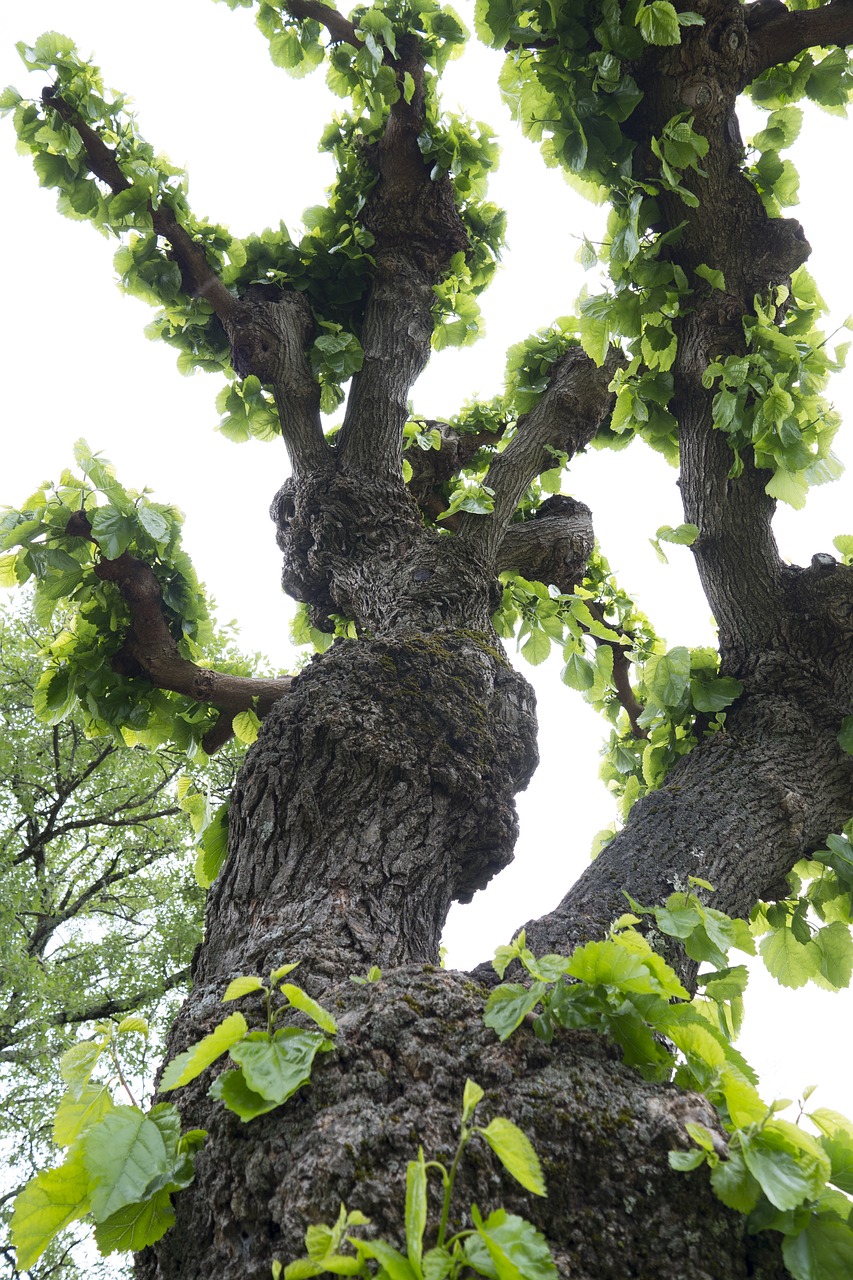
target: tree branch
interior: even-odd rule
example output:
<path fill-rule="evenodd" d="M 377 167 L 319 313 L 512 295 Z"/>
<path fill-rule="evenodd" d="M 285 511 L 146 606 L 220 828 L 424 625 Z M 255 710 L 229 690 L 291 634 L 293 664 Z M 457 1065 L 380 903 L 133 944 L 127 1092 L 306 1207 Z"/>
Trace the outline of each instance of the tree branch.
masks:
<path fill-rule="evenodd" d="M 143 989 L 131 995 L 109 999 L 81 1010 L 73 1010 L 63 1009 L 49 1016 L 48 1021 L 49 1025 L 56 1026 L 102 1020 L 120 1013 L 124 1013 L 138 1008 L 148 1000 L 157 999 L 162 995 L 175 988 L 189 983 L 191 978 L 191 965 L 187 966 L 167 976 L 160 985 Z"/>
<path fill-rule="evenodd" d="M 372 252 L 376 265 L 369 293 L 361 338 L 365 363 L 353 378 L 345 417 L 338 444 L 340 455 L 353 470 L 399 478 L 402 456 L 402 430 L 408 415 L 408 393 L 429 359 L 435 297 L 432 289 L 448 268 L 454 254 L 469 249 L 468 238 L 457 209 L 452 184 L 446 176 L 433 181 L 417 141 L 424 125 L 425 96 L 424 67 L 415 38 L 405 37 L 398 42 L 398 55 L 393 65 L 399 76 L 409 72 L 416 88 L 408 104 L 403 95 L 391 107 L 381 141 L 363 149 L 365 157 L 379 175 L 363 211 L 362 221 L 376 239 Z"/>
<path fill-rule="evenodd" d="M 210 303 L 221 322 L 225 324 L 233 312 L 236 300 L 211 268 L 203 251 L 180 225 L 170 207 L 163 202 L 155 209 L 149 199 L 148 209 L 155 232 L 169 241 L 189 291 L 194 295 L 203 297 Z M 79 133 L 91 172 L 115 193 L 129 189 L 133 184 L 124 176 L 114 152 L 109 149 L 100 137 L 83 119 L 74 107 L 48 87 L 43 94 L 44 105 L 55 111 Z"/>
<path fill-rule="evenodd" d="M 520 573 L 523 577 L 557 587 L 561 593 L 570 593 L 581 580 L 594 544 L 594 535 L 590 508 L 572 498 L 556 494 L 544 502 L 533 519 L 509 526 L 498 550 L 496 567 L 499 571 L 508 570 Z"/>
<path fill-rule="evenodd" d="M 458 537 L 492 561 L 497 555 L 510 520 L 522 495 L 532 479 L 553 465 L 552 449 L 558 449 L 571 457 L 592 439 L 612 407 L 614 396 L 608 389 L 616 369 L 624 358 L 612 347 L 602 368 L 598 368 L 580 347 L 573 347 L 554 365 L 548 386 L 536 406 L 518 421 L 515 434 L 507 447 L 491 464 L 485 482 L 494 492 L 494 510 L 489 517 L 466 515 L 461 523 Z"/>
<path fill-rule="evenodd" d="M 311 370 L 306 353 L 315 333 L 315 320 L 306 296 L 296 291 L 284 291 L 273 301 L 250 290 L 246 297 L 236 301 L 225 326 L 231 346 L 233 369 L 241 377 L 253 374 L 273 389 L 283 437 L 295 473 L 314 471 L 332 456 L 324 437 L 320 413 L 320 387 Z"/>
<path fill-rule="evenodd" d="M 347 43 L 357 48 L 363 44 L 353 24 L 333 7 L 319 0 L 287 0 L 282 7 L 292 16 L 301 20 L 314 20 L 327 29 L 333 42 Z"/>
<path fill-rule="evenodd" d="M 131 611 L 131 625 L 122 648 L 113 660 L 113 669 L 127 676 L 143 676 L 160 688 L 179 693 L 195 701 L 221 708 L 229 717 L 252 707 L 261 719 L 277 700 L 290 690 L 291 678 L 256 678 L 235 676 L 200 667 L 181 655 L 163 612 L 161 588 L 152 568 L 129 553 L 125 552 L 114 560 L 100 559 L 94 570 L 101 580 L 115 583 Z M 77 512 L 66 527 L 70 536 L 85 537 L 97 545 L 85 512 Z M 211 749 L 223 744 L 217 740 Z"/>
<path fill-rule="evenodd" d="M 770 67 L 790 61 L 803 51 L 814 47 L 837 46 L 845 47 L 853 44 L 853 0 L 834 0 L 818 8 L 796 11 L 789 10 L 780 0 L 759 0 L 745 7 L 745 15 L 749 36 L 749 50 L 746 62 L 744 86 Z"/>

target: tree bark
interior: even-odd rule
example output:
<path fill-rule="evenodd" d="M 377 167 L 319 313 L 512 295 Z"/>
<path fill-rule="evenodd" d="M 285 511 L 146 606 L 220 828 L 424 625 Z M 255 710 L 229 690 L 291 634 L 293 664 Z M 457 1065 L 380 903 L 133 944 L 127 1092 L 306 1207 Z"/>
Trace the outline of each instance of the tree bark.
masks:
<path fill-rule="evenodd" d="M 354 380 L 338 448 L 319 441 L 308 396 L 286 433 L 296 447 L 295 471 L 272 503 L 287 588 L 320 622 L 334 612 L 355 619 L 361 640 L 338 642 L 304 671 L 269 715 L 240 775 L 232 804 L 228 862 L 209 897 L 206 940 L 197 959 L 194 988 L 171 1034 L 170 1058 L 209 1031 L 222 1016 L 221 996 L 229 980 L 301 959 L 304 986 L 327 1003 L 341 1024 L 336 1051 L 317 1064 L 311 1085 L 284 1106 L 246 1126 L 206 1097 L 213 1069 L 177 1095 L 186 1124 L 210 1131 L 194 1185 L 176 1199 L 177 1227 L 136 1263 L 143 1280 L 258 1280 L 301 1253 L 306 1226 L 335 1219 L 340 1202 L 369 1214 L 375 1230 L 402 1248 L 405 1165 L 423 1144 L 427 1158 L 449 1159 L 456 1145 L 463 1084 L 468 1075 L 485 1087 L 484 1116 L 506 1115 L 527 1130 L 543 1159 L 550 1197 L 535 1203 L 507 1183 L 487 1150 L 474 1148 L 462 1173 L 454 1226 L 462 1227 L 472 1204 L 518 1210 L 546 1233 L 560 1274 L 575 1280 L 782 1277 L 777 1238 L 748 1238 L 744 1219 L 715 1200 L 704 1171 L 687 1176 L 669 1170 L 667 1151 L 688 1146 L 687 1120 L 717 1127 L 702 1098 L 644 1082 L 592 1033 L 566 1033 L 546 1048 L 525 1027 L 504 1046 L 481 1023 L 487 969 L 470 976 L 437 970 L 439 936 L 451 900 L 465 901 L 511 858 L 516 828 L 513 794 L 526 785 L 536 761 L 533 697 L 525 681 L 509 667 L 489 628 L 498 567 L 555 561 L 567 584 L 590 541 L 584 508 L 510 526 L 519 497 L 556 447 L 571 452 L 587 444 L 609 411 L 614 359 L 600 371 L 575 350 L 555 367 L 551 385 L 491 468 L 495 515 L 461 517 L 452 536 L 427 529 L 399 477 L 406 394 L 428 354 L 430 286 L 462 242 L 445 187 L 430 188 L 414 143 L 419 97 L 398 108 L 373 160 L 380 176 L 364 214 L 377 239 L 377 269 L 363 334 L 366 367 Z M 715 885 L 714 905 L 740 915 L 849 816 L 853 767 L 836 740 L 841 717 L 851 712 L 852 569 L 786 568 L 776 553 L 764 477 L 748 464 L 737 482 L 700 376 L 710 360 L 743 347 L 742 320 L 757 293 L 787 280 L 809 251 L 796 222 L 768 218 L 743 169 L 734 99 L 774 40 L 733 0 L 706 0 L 704 27 L 687 27 L 677 49 L 649 49 L 634 71 L 645 98 L 629 125 L 647 144 L 673 116 L 689 111 L 710 144 L 697 212 L 664 194 L 660 201 L 665 228 L 687 221 L 674 255 L 686 271 L 703 262 L 725 273 L 726 295 L 702 296 L 680 325 L 674 406 L 679 419 L 685 518 L 701 528 L 694 551 L 703 586 L 720 625 L 722 668 L 746 687 L 721 732 L 703 740 L 632 813 L 626 826 L 550 915 L 526 927 L 534 950 L 566 950 L 602 935 L 625 908 L 623 890 L 652 905 L 697 874 Z M 425 510 L 444 476 L 439 453 L 414 486 Z M 357 988 L 348 979 L 382 966 L 381 982 Z M 694 967 L 675 951 L 671 957 L 689 983 Z M 299 388 L 299 358 L 289 348 L 290 381 Z"/>

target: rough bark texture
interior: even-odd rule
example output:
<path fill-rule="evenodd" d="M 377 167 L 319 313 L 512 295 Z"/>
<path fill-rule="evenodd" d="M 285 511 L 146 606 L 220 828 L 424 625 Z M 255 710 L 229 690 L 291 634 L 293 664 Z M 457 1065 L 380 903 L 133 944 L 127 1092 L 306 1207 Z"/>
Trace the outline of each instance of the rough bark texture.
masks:
<path fill-rule="evenodd" d="M 140 1276 L 216 1277 L 220 1280 L 268 1280 L 272 1258 L 289 1260 L 302 1254 L 305 1227 L 317 1221 L 334 1221 L 341 1201 L 371 1217 L 371 1230 L 406 1249 L 401 1224 L 406 1165 L 422 1143 L 426 1157 L 449 1161 L 458 1140 L 462 1086 L 469 1075 L 486 1090 L 476 1119 L 485 1125 L 495 1114 L 507 1115 L 529 1133 L 541 1157 L 550 1195 L 542 1201 L 514 1188 L 485 1144 L 475 1138 L 462 1164 L 451 1220 L 454 1231 L 470 1224 L 471 1203 L 485 1212 L 500 1204 L 534 1221 L 553 1243 L 558 1275 L 576 1280 L 781 1280 L 786 1274 L 762 1242 L 745 1237 L 744 1218 L 722 1207 L 702 1173 L 686 1177 L 668 1168 L 667 1151 L 689 1146 L 683 1125 L 690 1119 L 716 1129 L 715 1116 L 701 1097 L 646 1083 L 620 1063 L 611 1045 L 590 1033 L 572 1033 L 545 1047 L 527 1030 L 502 1047 L 481 1021 L 482 991 L 463 975 L 410 965 L 365 988 L 337 982 L 324 995 L 339 1021 L 338 1049 L 316 1068 L 312 1084 L 282 1109 L 246 1125 L 222 1110 L 212 1113 L 205 1095 L 207 1076 L 185 1091 L 185 1119 L 210 1125 L 211 1133 L 195 1185 L 179 1198 L 179 1226 L 137 1264 Z M 199 1025 L 212 1025 L 222 1013 L 214 995 L 198 1005 Z"/>
<path fill-rule="evenodd" d="M 194 1187 L 177 1198 L 178 1226 L 137 1262 L 144 1280 L 259 1280 L 300 1252 L 306 1224 L 335 1218 L 340 1201 L 364 1211 L 400 1246 L 405 1165 L 418 1149 L 445 1160 L 454 1147 L 465 1075 L 486 1087 L 485 1115 L 509 1115 L 531 1135 L 543 1159 L 551 1195 L 535 1204 L 508 1185 L 487 1151 L 475 1148 L 463 1172 L 455 1213 L 460 1224 L 470 1204 L 516 1208 L 543 1228 L 553 1246 L 559 1273 L 577 1280 L 781 1277 L 776 1243 L 745 1238 L 742 1219 L 714 1200 L 704 1175 L 670 1172 L 666 1151 L 687 1145 L 685 1120 L 714 1124 L 700 1099 L 641 1081 L 595 1036 L 571 1034 L 544 1048 L 525 1030 L 503 1047 L 481 1025 L 482 989 L 465 976 L 433 970 L 444 916 L 453 897 L 465 900 L 510 859 L 515 835 L 514 797 L 535 767 L 533 699 L 525 682 L 508 667 L 490 632 L 496 572 L 506 564 L 571 584 L 590 542 L 589 513 L 581 505 L 512 524 L 519 497 L 556 447 L 571 453 L 589 441 L 609 411 L 613 363 L 599 371 L 577 350 L 554 368 L 551 385 L 492 467 L 493 517 L 461 516 L 451 537 L 420 522 L 467 446 L 448 429 L 408 494 L 399 478 L 406 396 L 429 351 L 431 288 L 465 240 L 448 185 L 431 181 L 417 149 L 424 83 L 414 50 L 406 45 L 394 66 L 413 75 L 415 98 L 393 107 L 387 131 L 370 156 L 379 176 L 363 216 L 376 237 L 376 270 L 361 336 L 365 353 L 336 449 L 321 438 L 303 346 L 310 326 L 300 303 L 242 300 L 227 318 L 236 361 L 273 384 L 295 470 L 272 503 L 287 588 L 320 621 L 337 612 L 355 619 L 362 640 L 338 643 L 306 670 L 268 716 L 234 793 L 228 862 L 209 899 L 206 942 L 196 960 L 194 989 L 172 1033 L 170 1057 L 211 1029 L 228 979 L 302 958 L 305 985 L 332 1005 L 341 1023 L 338 1050 L 318 1063 L 312 1085 L 280 1109 L 245 1126 L 207 1098 L 208 1074 L 178 1095 L 186 1122 L 210 1130 Z M 681 328 L 675 380 L 685 518 L 701 528 L 694 550 L 701 579 L 720 626 L 723 669 L 746 686 L 722 733 L 704 740 L 655 793 L 636 805 L 626 827 L 549 916 L 528 925 L 528 940 L 537 950 L 564 949 L 602 935 L 624 906 L 623 889 L 652 904 L 696 874 L 716 885 L 714 905 L 739 915 L 849 816 L 853 771 L 835 736 L 851 705 L 852 571 L 820 561 L 804 570 L 782 566 L 772 536 L 765 478 L 748 464 L 738 482 L 700 377 L 710 359 L 743 348 L 741 321 L 756 292 L 785 281 L 809 250 L 796 222 L 769 219 L 746 176 L 734 108 L 737 91 L 796 36 L 734 0 L 697 0 L 707 25 L 686 28 L 679 48 L 650 49 L 633 71 L 646 97 L 629 125 L 644 148 L 671 117 L 687 110 L 710 144 L 697 212 L 662 196 L 664 226 L 688 222 L 674 254 L 685 270 L 703 262 L 724 272 L 727 293 L 701 296 Z M 347 979 L 375 963 L 387 973 L 377 986 L 356 989 Z M 799 25 L 823 32 L 812 13 Z"/>

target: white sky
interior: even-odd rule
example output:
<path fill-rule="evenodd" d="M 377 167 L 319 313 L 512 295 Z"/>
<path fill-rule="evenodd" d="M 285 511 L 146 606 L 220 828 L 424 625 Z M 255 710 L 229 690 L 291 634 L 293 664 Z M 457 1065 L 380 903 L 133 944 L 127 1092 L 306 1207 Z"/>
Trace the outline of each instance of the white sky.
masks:
<path fill-rule="evenodd" d="M 29 160 L 16 156 L 10 123 L 0 132 L 3 256 L 4 447 L 0 459 L 0 502 L 18 506 L 36 486 L 72 463 L 71 446 L 80 435 L 117 464 L 119 479 L 186 510 L 185 545 L 217 601 L 221 620 L 238 619 L 243 645 L 287 666 L 289 604 L 278 589 L 279 559 L 266 509 L 287 470 L 280 443 L 235 445 L 214 433 L 217 378 L 202 374 L 183 379 L 174 368 L 175 351 L 142 337 L 151 309 L 115 290 L 111 262 L 116 243 L 55 214 L 53 193 L 39 190 Z M 285 220 L 293 230 L 304 207 L 319 202 L 332 176 L 330 159 L 316 153 L 316 139 L 337 102 L 325 89 L 322 73 L 296 83 L 272 65 L 249 12 L 202 0 L 148 0 L 142 8 L 104 0 L 2 0 L 0 11 L 0 80 L 36 96 L 45 77 L 28 78 L 13 43 L 54 28 L 74 37 L 84 55 L 94 51 L 108 83 L 135 96 L 142 134 L 189 171 L 192 208 L 242 234 Z M 490 196 L 509 210 L 509 251 L 496 282 L 482 300 L 489 336 L 475 347 L 437 356 L 414 390 L 415 409 L 432 418 L 454 413 L 465 399 L 500 391 L 506 346 L 571 310 L 584 276 L 573 260 L 582 234 L 598 239 L 604 212 L 580 200 L 514 131 L 494 85 L 501 57 L 476 47 L 445 76 L 445 97 L 500 131 L 505 151 Z M 454 909 L 446 931 L 450 962 L 464 966 L 484 958 L 525 920 L 553 907 L 586 863 L 592 834 L 613 819 L 612 807 L 596 775 L 603 725 L 577 694 L 561 685 L 557 660 L 527 674 L 539 690 L 542 766 L 521 802 L 522 834 L 515 863 L 469 907 Z M 672 645 L 709 643 L 713 632 L 687 549 L 674 547 L 664 568 L 647 542 L 658 526 L 682 521 L 675 472 L 638 442 L 619 454 L 590 453 L 576 462 L 564 487 L 592 506 L 598 538 L 616 573 Z M 787 993 L 758 973 L 742 1049 L 763 1073 L 766 1096 L 795 1096 L 808 1083 L 823 1082 L 815 1104 L 853 1110 L 847 1057 L 853 999 L 810 989 Z M 846 249 L 853 183 L 846 123 L 814 110 L 793 156 L 801 175 L 802 204 L 796 212 L 814 249 L 810 267 L 833 312 L 830 330 L 849 314 L 853 269 Z M 853 526 L 844 481 L 814 492 L 804 513 L 781 511 L 776 531 L 785 557 L 804 563 Z M 853 463 L 849 429 L 836 450 Z M 470 21 L 472 0 L 460 0 L 456 8 Z M 833 396 L 843 410 L 845 392 L 839 382 Z"/>

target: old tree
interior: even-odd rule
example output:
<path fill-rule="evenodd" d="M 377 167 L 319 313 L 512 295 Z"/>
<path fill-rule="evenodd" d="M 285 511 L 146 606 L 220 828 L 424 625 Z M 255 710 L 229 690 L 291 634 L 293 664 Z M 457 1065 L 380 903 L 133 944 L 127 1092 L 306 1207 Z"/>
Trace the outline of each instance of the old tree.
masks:
<path fill-rule="evenodd" d="M 91 1214 L 102 1249 L 135 1249 L 140 1277 L 356 1274 L 402 1277 L 840 1277 L 853 1269 L 853 1127 L 819 1110 L 810 1130 L 770 1113 L 733 1041 L 753 936 L 777 977 L 841 987 L 851 974 L 851 717 L 852 539 L 800 568 L 780 559 L 771 528 L 776 501 L 800 507 L 809 485 L 836 477 L 835 415 L 821 395 L 836 360 L 816 324 L 821 310 L 803 229 L 780 212 L 794 198 L 795 174 L 780 154 L 798 133 L 801 97 L 840 112 L 851 88 L 852 5 L 704 0 L 680 14 L 668 0 L 580 0 L 574 5 L 477 0 L 475 35 L 506 54 L 500 87 L 548 162 L 612 204 L 605 240 L 582 251 L 610 273 L 606 288 L 511 352 L 505 396 L 442 422 L 415 416 L 407 398 L 432 349 L 477 336 L 477 296 L 494 272 L 504 221 L 485 193 L 494 150 L 487 128 L 442 113 L 437 79 L 466 36 L 458 18 L 432 0 L 379 4 L 346 14 L 315 0 L 260 0 L 256 18 L 276 64 L 299 75 L 322 64 L 345 107 L 322 136 L 338 170 L 327 205 L 306 211 L 301 239 L 281 229 L 241 239 L 190 212 L 183 176 L 143 141 L 127 108 L 65 37 L 49 33 L 20 52 L 42 83 L 35 99 L 6 89 L 0 102 L 62 211 L 121 237 L 116 263 L 124 288 L 158 307 L 151 332 L 179 349 L 180 367 L 223 371 L 221 430 L 235 438 L 282 436 L 290 464 L 272 504 L 286 592 L 301 604 L 297 627 L 321 652 L 292 680 L 210 667 L 205 604 L 179 542 L 179 512 L 121 485 L 111 468 L 78 441 L 77 466 L 4 517 L 5 581 L 34 580 L 39 624 L 63 606 L 36 699 L 43 720 L 80 715 L 88 733 L 153 749 L 164 741 L 210 753 L 233 733 L 252 740 L 225 816 L 206 829 L 198 873 L 211 887 L 191 991 L 172 1029 L 157 1108 L 147 1114 L 98 1082 L 115 1045 L 104 1027 L 62 1062 L 67 1090 L 55 1131 L 64 1154 L 19 1197 L 13 1229 L 24 1269 L 66 1222 Z M 606 713 L 612 729 L 605 769 L 625 822 L 559 904 L 501 954 L 506 983 L 487 965 L 468 975 L 438 968 L 440 935 L 451 901 L 465 901 L 513 858 L 516 796 L 536 768 L 535 700 L 499 644 L 521 624 L 529 657 L 563 644 L 565 680 Z M 559 494 L 561 474 L 586 447 L 619 448 L 637 434 L 679 467 L 684 523 L 657 536 L 689 545 L 719 632 L 719 652 L 666 647 L 611 576 L 583 501 Z M 735 100 L 745 91 L 770 115 L 746 149 Z M 331 1233 L 341 1203 L 355 1218 Z"/>

